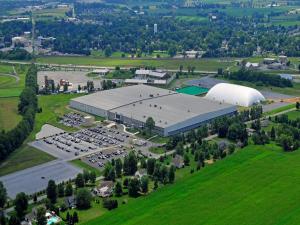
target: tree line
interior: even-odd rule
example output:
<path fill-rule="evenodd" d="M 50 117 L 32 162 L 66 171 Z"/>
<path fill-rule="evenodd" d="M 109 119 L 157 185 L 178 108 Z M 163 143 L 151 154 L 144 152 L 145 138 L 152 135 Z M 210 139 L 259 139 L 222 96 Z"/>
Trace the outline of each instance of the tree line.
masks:
<path fill-rule="evenodd" d="M 29 135 L 33 129 L 35 121 L 35 115 L 38 110 L 38 102 L 36 93 L 38 88 L 37 83 L 37 69 L 33 64 L 28 70 L 25 80 L 25 87 L 20 96 L 20 101 L 18 107 L 18 112 L 22 115 L 22 119 L 15 128 L 7 132 L 3 131 L 0 134 L 0 160 L 4 160 L 7 156 L 22 145 L 24 141 Z"/>
<path fill-rule="evenodd" d="M 257 85 L 263 86 L 267 86 L 284 87 L 293 87 L 293 84 L 291 80 L 286 79 L 282 78 L 278 75 L 269 74 L 262 72 L 253 71 L 244 69 L 241 69 L 240 71 L 228 73 L 224 75 L 226 79 L 227 78 L 231 80 L 244 81 L 254 83 Z"/>

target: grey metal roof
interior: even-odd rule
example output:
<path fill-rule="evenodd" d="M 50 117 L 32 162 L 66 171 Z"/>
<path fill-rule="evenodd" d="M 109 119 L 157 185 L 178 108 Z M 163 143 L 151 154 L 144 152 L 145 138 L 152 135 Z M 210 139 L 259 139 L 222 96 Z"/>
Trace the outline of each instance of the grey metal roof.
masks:
<path fill-rule="evenodd" d="M 148 117 L 152 117 L 154 119 L 156 126 L 163 127 L 168 127 L 175 124 L 179 123 L 198 116 L 222 110 L 232 108 L 233 110 L 237 108 L 229 104 L 212 101 L 204 98 L 183 94 L 175 94 L 167 96 L 145 100 L 137 103 L 131 104 L 124 106 L 111 110 L 111 112 L 116 113 L 137 120 L 144 122 L 146 121 Z"/>
<path fill-rule="evenodd" d="M 119 107 L 135 102 L 146 99 L 159 97 L 166 95 L 175 94 L 177 93 L 166 89 L 163 89 L 145 85 L 134 85 L 130 86 L 103 91 L 97 92 L 93 94 L 87 95 L 73 99 L 71 100 L 76 102 L 81 103 L 106 110 L 110 110 Z"/>

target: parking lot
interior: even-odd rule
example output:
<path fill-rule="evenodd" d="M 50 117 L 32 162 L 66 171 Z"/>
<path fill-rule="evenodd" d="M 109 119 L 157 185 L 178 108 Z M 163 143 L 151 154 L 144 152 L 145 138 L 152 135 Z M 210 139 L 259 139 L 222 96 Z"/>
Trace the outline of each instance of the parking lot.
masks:
<path fill-rule="evenodd" d="M 78 127 L 86 123 L 86 119 L 85 118 L 82 114 L 73 112 L 70 113 L 66 114 L 62 117 L 62 118 L 60 122 L 61 123 L 66 126 L 71 127 Z"/>
<path fill-rule="evenodd" d="M 117 148 L 110 149 L 106 149 L 102 151 L 91 154 L 83 157 L 81 160 L 86 163 L 93 167 L 100 169 L 104 168 L 104 167 L 106 163 L 116 159 L 125 157 L 128 153 L 129 152 L 125 149 L 127 148 L 123 148 L 115 147 Z"/>
<path fill-rule="evenodd" d="M 82 170 L 66 162 L 60 160 L 56 160 L 47 163 L 30 168 L 0 177 L 0 181 L 2 181 L 6 188 L 8 192 L 8 196 L 14 199 L 17 193 L 23 192 L 29 195 L 42 190 L 46 189 L 49 180 L 53 180 L 57 183 L 71 179 L 75 178 L 78 173 L 82 172 Z"/>
<path fill-rule="evenodd" d="M 116 147 L 123 148 L 123 145 L 128 144 L 130 139 L 129 135 L 123 132 L 116 129 L 111 129 L 101 126 L 91 128 L 83 129 L 74 133 L 70 133 L 58 134 L 39 140 L 33 141 L 30 145 L 56 157 L 57 158 L 65 160 L 70 160 L 88 155 L 102 150 L 111 148 Z"/>

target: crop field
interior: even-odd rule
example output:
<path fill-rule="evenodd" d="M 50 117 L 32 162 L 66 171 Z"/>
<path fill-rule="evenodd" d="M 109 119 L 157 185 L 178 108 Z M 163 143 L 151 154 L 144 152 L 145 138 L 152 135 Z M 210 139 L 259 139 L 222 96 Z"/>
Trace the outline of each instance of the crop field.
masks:
<path fill-rule="evenodd" d="M 140 198 L 132 201 L 125 205 L 119 206 L 119 209 L 109 212 L 98 218 L 87 222 L 88 225 L 109 224 L 127 224 L 152 224 L 191 224 L 222 225 L 261 224 L 268 225 L 275 224 L 279 225 L 287 224 L 291 225 L 298 224 L 300 218 L 299 209 L 299 205 L 300 197 L 299 193 L 300 187 L 300 179 L 299 175 L 300 169 L 300 150 L 286 154 L 278 147 L 273 144 L 263 146 L 255 146 L 251 145 L 231 156 L 212 165 L 208 166 L 192 175 L 181 178 L 173 185 L 168 185 L 151 194 L 144 198 Z"/>
<path fill-rule="evenodd" d="M 128 59 L 106 58 L 84 57 L 43 57 L 36 59 L 41 63 L 64 64 L 84 65 L 88 65 L 114 67 L 116 66 L 127 67 L 151 66 L 163 69 L 172 69 L 177 70 L 179 69 L 179 65 L 183 65 L 183 69 L 187 69 L 188 66 L 194 66 L 196 70 L 215 71 L 219 68 L 226 68 L 234 64 L 234 61 L 232 60 L 229 61 L 220 59 L 159 59 Z"/>
<path fill-rule="evenodd" d="M 18 113 L 18 106 L 19 98 L 15 97 L 11 97 L 13 98 L 0 98 L 0 131 L 3 130 L 7 131 L 15 127 L 21 119 L 21 117 Z"/>

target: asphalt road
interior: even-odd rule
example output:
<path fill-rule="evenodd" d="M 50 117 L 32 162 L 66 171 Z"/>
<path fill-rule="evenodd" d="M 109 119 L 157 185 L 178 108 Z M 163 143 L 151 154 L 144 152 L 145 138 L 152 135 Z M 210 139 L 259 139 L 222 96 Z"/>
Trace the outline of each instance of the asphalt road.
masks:
<path fill-rule="evenodd" d="M 47 163 L 30 168 L 0 177 L 0 181 L 2 181 L 7 190 L 9 198 L 15 198 L 17 193 L 23 192 L 29 195 L 43 190 L 47 187 L 48 181 L 52 179 L 57 183 L 71 179 L 75 178 L 77 174 L 82 172 L 82 170 L 64 161 L 60 160 L 56 160 Z"/>

